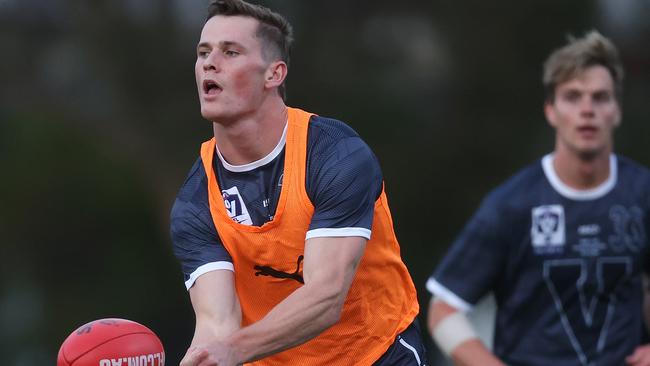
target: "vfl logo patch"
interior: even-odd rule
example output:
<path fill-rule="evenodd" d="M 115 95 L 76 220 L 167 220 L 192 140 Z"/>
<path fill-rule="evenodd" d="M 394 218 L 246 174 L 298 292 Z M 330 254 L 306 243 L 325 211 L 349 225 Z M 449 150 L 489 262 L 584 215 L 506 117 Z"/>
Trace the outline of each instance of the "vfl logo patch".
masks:
<path fill-rule="evenodd" d="M 249 213 L 241 195 L 240 194 L 237 187 L 235 186 L 228 189 L 222 191 L 222 195 L 226 209 L 230 218 L 232 218 L 235 222 L 246 225 L 253 225 L 253 223 Z"/>
<path fill-rule="evenodd" d="M 543 247 L 553 247 L 564 246 L 565 242 L 565 218 L 563 206 L 559 205 L 546 205 L 533 208 L 532 213 L 531 241 L 534 248 Z"/>

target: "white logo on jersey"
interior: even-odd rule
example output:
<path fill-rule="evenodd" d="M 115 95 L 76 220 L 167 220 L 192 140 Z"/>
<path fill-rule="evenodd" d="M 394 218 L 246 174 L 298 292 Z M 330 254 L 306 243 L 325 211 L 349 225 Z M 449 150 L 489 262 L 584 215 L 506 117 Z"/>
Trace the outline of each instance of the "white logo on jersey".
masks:
<path fill-rule="evenodd" d="M 224 200 L 224 204 L 229 215 L 232 219 L 238 223 L 246 225 L 253 225 L 252 220 L 242 197 L 239 192 L 237 187 L 235 186 L 228 189 L 222 191 L 222 196 Z"/>
<path fill-rule="evenodd" d="M 599 225 L 597 224 L 587 224 L 579 226 L 577 230 L 579 235 L 587 236 L 592 235 L 597 235 L 600 233 L 601 229 Z"/>
<path fill-rule="evenodd" d="M 640 208 L 635 206 L 628 208 L 618 205 L 610 208 L 609 216 L 612 221 L 614 231 L 614 235 L 610 235 L 609 240 L 609 244 L 612 249 L 617 252 L 630 251 L 634 253 L 639 253 L 646 244 L 646 233 L 644 227 L 644 216 L 643 212 Z"/>
<path fill-rule="evenodd" d="M 565 220 L 563 206 L 559 205 L 545 205 L 532 208 L 532 215 L 531 240 L 533 247 L 563 246 L 565 243 Z"/>

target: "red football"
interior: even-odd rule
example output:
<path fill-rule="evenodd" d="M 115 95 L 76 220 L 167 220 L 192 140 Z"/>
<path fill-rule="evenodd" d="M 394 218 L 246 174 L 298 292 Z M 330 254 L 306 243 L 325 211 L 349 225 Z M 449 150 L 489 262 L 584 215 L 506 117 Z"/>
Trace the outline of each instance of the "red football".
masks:
<path fill-rule="evenodd" d="M 165 354 L 161 341 L 150 329 L 136 322 L 123 319 L 112 318 L 92 321 L 80 327 L 69 335 L 60 347 L 57 359 L 57 366 L 164 366 Z"/>

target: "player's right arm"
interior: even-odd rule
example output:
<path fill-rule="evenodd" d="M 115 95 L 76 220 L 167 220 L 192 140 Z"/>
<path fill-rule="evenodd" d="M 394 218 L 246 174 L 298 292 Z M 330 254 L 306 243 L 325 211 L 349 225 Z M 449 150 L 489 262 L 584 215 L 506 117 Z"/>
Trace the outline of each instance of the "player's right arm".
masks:
<path fill-rule="evenodd" d="M 185 279 L 185 285 L 188 290 L 196 318 L 195 330 L 190 349 L 227 337 L 240 327 L 241 319 L 241 311 L 235 289 L 232 259 L 221 242 L 215 227 L 209 208 L 206 176 L 201 159 L 198 159 L 178 194 L 171 213 L 171 233 L 174 254 L 181 264 Z"/>
<path fill-rule="evenodd" d="M 438 346 L 446 355 L 452 359 L 455 365 L 462 366 L 505 366 L 485 345 L 478 337 L 469 321 L 463 312 L 441 300 L 432 297 L 429 305 L 428 316 L 428 325 L 429 331 Z"/>
<path fill-rule="evenodd" d="M 204 346 L 212 342 L 224 339 L 240 328 L 241 320 L 241 310 L 234 286 L 234 273 L 229 270 L 216 270 L 201 275 L 189 290 L 190 297 L 195 314 L 196 320 L 195 330 L 191 345 L 188 351 L 188 355 L 196 346 Z M 181 366 L 185 363 L 181 361 Z"/>
<path fill-rule="evenodd" d="M 480 339 L 466 315 L 480 299 L 493 290 L 502 277 L 509 250 L 506 238 L 502 231 L 502 221 L 497 219 L 500 208 L 494 194 L 489 194 L 456 239 L 427 282 L 426 287 L 433 296 L 429 306 L 427 323 L 430 334 L 442 352 L 453 360 L 456 365 L 471 365 L 484 366 L 505 365 L 502 361 L 490 351 Z"/>

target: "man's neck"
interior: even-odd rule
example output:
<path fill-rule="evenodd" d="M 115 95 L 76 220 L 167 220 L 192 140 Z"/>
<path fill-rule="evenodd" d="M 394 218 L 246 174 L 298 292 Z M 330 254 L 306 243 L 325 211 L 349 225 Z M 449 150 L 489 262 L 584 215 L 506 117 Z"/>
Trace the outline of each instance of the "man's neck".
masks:
<path fill-rule="evenodd" d="M 285 126 L 287 122 L 287 112 L 286 107 L 281 99 L 263 106 L 251 114 L 227 124 L 213 122 L 213 128 L 219 151 L 225 160 L 231 165 L 244 165 L 261 159 L 270 154 L 280 141 Z"/>
<path fill-rule="evenodd" d="M 610 151 L 606 151 L 590 157 L 582 157 L 577 154 L 570 151 L 568 149 L 556 148 L 553 158 L 553 167 L 559 179 L 568 186 L 577 190 L 589 190 L 597 187 L 606 181 L 610 175 Z"/>

